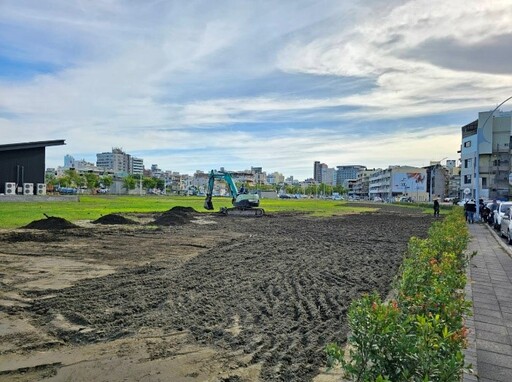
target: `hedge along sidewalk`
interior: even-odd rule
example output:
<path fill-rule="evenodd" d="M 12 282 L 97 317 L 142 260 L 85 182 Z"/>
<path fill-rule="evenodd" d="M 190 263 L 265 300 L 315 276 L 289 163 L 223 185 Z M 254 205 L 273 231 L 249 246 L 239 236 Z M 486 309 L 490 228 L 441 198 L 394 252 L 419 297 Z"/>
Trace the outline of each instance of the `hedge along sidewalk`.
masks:
<path fill-rule="evenodd" d="M 427 239 L 411 238 L 398 278 L 394 283 L 396 298 L 384 303 L 376 293 L 364 296 L 351 304 L 348 315 L 350 329 L 349 344 L 349 361 L 343 360 L 343 351 L 335 344 L 328 345 L 326 351 L 329 363 L 341 362 L 348 378 L 358 381 L 459 381 L 464 367 L 463 349 L 466 343 L 467 330 L 463 317 L 469 310 L 470 304 L 464 299 L 464 288 L 466 284 L 466 266 L 470 258 L 463 252 L 467 246 L 469 235 L 461 209 L 454 209 L 442 221 L 434 223 L 430 229 Z"/>

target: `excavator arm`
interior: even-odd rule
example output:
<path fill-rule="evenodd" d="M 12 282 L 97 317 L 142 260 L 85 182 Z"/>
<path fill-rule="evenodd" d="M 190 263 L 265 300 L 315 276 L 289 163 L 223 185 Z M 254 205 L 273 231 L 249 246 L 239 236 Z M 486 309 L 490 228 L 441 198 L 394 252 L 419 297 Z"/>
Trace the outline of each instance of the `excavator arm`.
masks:
<path fill-rule="evenodd" d="M 261 216 L 264 214 L 264 210 L 260 208 L 254 208 L 259 206 L 259 198 L 257 194 L 239 194 L 236 185 L 231 177 L 230 173 L 211 170 L 208 180 L 208 186 L 204 204 L 204 208 L 208 210 L 213 210 L 214 208 L 212 200 L 215 181 L 217 179 L 225 181 L 228 185 L 234 208 L 224 208 L 220 210 L 225 214 L 232 215 Z"/>
<path fill-rule="evenodd" d="M 212 200 L 214 185 L 216 179 L 224 180 L 228 185 L 232 199 L 233 204 L 234 203 L 238 194 L 238 190 L 229 173 L 214 171 L 216 170 L 211 170 L 208 181 L 208 185 L 205 202 L 203 207 L 208 210 L 212 210 L 214 209 Z"/>

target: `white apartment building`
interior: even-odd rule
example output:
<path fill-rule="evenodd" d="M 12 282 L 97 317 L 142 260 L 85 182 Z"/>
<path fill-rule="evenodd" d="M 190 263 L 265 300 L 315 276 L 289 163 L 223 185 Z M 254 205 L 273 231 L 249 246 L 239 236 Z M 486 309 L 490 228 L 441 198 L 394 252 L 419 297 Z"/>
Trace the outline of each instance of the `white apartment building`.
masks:
<path fill-rule="evenodd" d="M 492 111 L 480 112 L 476 120 L 462 127 L 461 164 L 461 180 L 459 197 L 463 199 L 469 197 L 477 198 L 476 188 L 478 187 L 478 197 L 484 199 L 496 199 L 507 200 L 511 197 L 510 176 L 512 172 L 511 160 L 512 112 L 503 112 L 499 110 L 492 115 Z M 470 193 L 464 193 L 465 189 Z"/>
<path fill-rule="evenodd" d="M 117 175 L 138 174 L 136 175 L 143 174 L 144 168 L 143 159 L 134 157 L 126 153 L 120 148 L 112 148 L 112 152 L 105 152 L 96 154 L 97 159 L 96 166 L 102 169 L 111 170 Z"/>
<path fill-rule="evenodd" d="M 144 173 L 144 168 L 143 159 L 130 156 L 129 162 L 130 164 L 130 174 L 137 175 L 139 175 Z"/>
<path fill-rule="evenodd" d="M 417 201 L 428 201 L 429 194 L 428 194 L 426 178 L 427 178 L 426 169 L 408 166 L 390 166 L 385 169 L 379 169 L 370 175 L 369 190 L 370 199 L 379 197 L 387 201 L 393 201 L 400 196 L 409 197 Z"/>

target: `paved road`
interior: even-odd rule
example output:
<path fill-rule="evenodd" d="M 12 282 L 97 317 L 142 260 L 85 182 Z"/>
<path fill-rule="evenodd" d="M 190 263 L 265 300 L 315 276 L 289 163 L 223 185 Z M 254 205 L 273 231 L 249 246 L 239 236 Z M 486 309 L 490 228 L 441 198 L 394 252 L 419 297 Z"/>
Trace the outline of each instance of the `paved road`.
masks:
<path fill-rule="evenodd" d="M 468 318 L 467 324 L 470 329 L 469 344 L 466 353 L 466 362 L 473 362 L 475 375 L 464 374 L 464 382 L 478 381 L 483 382 L 499 381 L 512 382 L 512 247 L 507 245 L 498 235 L 485 224 L 470 224 L 469 228 L 472 238 L 468 248 L 470 252 L 476 251 L 478 253 L 472 260 L 468 271 L 469 281 L 465 291 L 473 301 L 473 317 Z"/>

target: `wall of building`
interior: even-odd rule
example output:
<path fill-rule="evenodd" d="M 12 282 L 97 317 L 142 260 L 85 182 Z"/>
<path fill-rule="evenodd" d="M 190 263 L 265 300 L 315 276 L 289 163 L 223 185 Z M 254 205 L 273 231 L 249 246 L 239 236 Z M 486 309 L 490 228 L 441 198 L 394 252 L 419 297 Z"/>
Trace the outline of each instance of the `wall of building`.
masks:
<path fill-rule="evenodd" d="M 5 182 L 16 182 L 18 187 L 22 187 L 24 183 L 33 183 L 35 188 L 35 184 L 40 183 L 45 183 L 45 147 L 36 148 L 16 150 L 0 151 L 0 193 L 5 193 Z"/>

